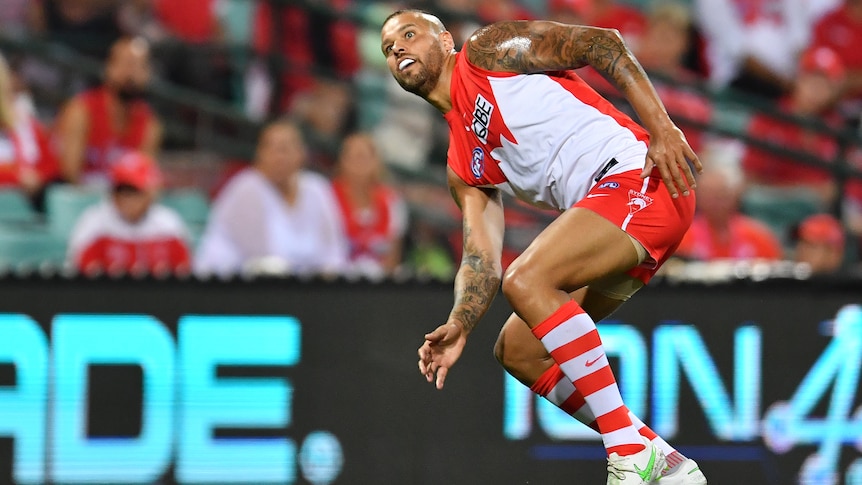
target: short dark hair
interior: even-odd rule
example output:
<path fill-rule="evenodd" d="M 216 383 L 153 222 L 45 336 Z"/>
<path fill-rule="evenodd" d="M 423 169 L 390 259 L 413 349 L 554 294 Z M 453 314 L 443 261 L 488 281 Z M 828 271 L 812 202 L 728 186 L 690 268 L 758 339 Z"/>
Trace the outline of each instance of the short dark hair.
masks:
<path fill-rule="evenodd" d="M 417 14 L 430 16 L 436 18 L 439 22 L 439 18 L 434 14 L 426 10 L 418 8 L 405 8 L 397 10 L 388 16 L 386 18 L 381 25 L 381 28 L 392 19 L 400 15 L 407 13 L 413 13 Z M 444 28 L 445 31 L 445 25 Z"/>

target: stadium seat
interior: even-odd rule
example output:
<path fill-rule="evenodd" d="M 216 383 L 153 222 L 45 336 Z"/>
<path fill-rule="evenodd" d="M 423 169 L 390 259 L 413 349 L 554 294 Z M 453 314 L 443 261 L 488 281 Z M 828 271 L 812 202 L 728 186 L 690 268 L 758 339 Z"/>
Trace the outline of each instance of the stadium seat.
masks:
<path fill-rule="evenodd" d="M 38 217 L 36 213 L 25 195 L 21 191 L 14 189 L 0 189 L 0 222 L 7 223 L 32 223 L 37 221 Z"/>
<path fill-rule="evenodd" d="M 189 188 L 167 190 L 160 199 L 160 203 L 176 211 L 184 221 L 190 233 L 192 247 L 196 247 L 205 228 L 210 209 L 208 197 L 204 192 L 198 189 Z"/>
<path fill-rule="evenodd" d="M 71 185 L 54 185 L 49 188 L 46 194 L 46 211 L 48 226 L 52 235 L 65 241 L 69 236 L 77 220 L 83 211 L 88 207 L 99 202 L 104 197 L 104 191 L 79 187 Z"/>
<path fill-rule="evenodd" d="M 209 211 L 209 202 L 205 193 L 201 190 L 190 188 L 168 190 L 163 193 L 160 202 L 164 205 L 171 208 L 177 212 L 188 225 L 205 225 Z"/>
<path fill-rule="evenodd" d="M 46 227 L 31 227 L 27 229 L 17 228 L 5 228 L 0 231 L 0 267 L 13 268 L 20 268 L 24 266 L 34 267 L 47 263 L 58 266 L 62 264 L 65 259 L 66 241 L 53 236 Z"/>
<path fill-rule="evenodd" d="M 795 191 L 767 190 L 756 188 L 747 191 L 742 200 L 741 207 L 743 212 L 767 224 L 785 245 L 790 244 L 790 230 L 806 217 L 824 211 L 817 199 L 810 193 L 801 190 Z"/>

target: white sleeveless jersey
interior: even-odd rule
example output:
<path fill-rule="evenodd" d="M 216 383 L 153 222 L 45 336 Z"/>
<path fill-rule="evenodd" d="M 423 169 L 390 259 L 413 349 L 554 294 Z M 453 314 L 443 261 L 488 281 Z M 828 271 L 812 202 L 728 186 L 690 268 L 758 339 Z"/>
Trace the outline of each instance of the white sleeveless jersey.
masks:
<path fill-rule="evenodd" d="M 526 74 L 491 72 L 471 64 L 464 53 L 457 53 L 451 86 L 452 110 L 445 114 L 450 130 L 450 143 L 447 163 L 461 179 L 471 186 L 497 187 L 532 205 L 563 210 L 572 207 L 604 175 L 643 169 L 648 145 L 647 132 L 592 89 L 572 71 Z"/>

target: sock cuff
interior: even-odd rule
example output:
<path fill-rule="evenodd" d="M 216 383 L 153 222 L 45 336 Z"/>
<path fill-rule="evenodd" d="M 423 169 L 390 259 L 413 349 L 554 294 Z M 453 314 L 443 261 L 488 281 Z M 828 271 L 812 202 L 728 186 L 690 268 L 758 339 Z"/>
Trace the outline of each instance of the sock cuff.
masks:
<path fill-rule="evenodd" d="M 564 374 L 558 365 L 555 363 L 544 372 L 530 388 L 535 393 L 543 397 L 547 397 L 560 380 L 565 377 Z"/>
<path fill-rule="evenodd" d="M 551 331 L 562 323 L 579 314 L 586 313 L 577 302 L 573 300 L 569 300 L 545 320 L 531 330 L 534 335 L 540 340 Z"/>

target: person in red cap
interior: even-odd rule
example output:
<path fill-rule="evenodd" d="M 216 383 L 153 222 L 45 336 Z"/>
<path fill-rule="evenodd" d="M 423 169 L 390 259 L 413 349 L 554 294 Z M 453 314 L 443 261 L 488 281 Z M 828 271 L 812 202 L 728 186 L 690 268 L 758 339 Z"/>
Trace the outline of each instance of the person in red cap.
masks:
<path fill-rule="evenodd" d="M 799 263 L 807 263 L 810 267 L 813 274 L 826 274 L 838 271 L 842 266 L 844 255 L 845 236 L 841 223 L 834 217 L 825 213 L 810 216 L 801 222 L 796 232 L 795 261 Z"/>
<path fill-rule="evenodd" d="M 862 47 L 862 0 L 844 0 L 841 5 L 820 19 L 814 27 L 812 46 L 822 46 L 831 48 L 836 52 L 847 70 L 843 95 L 839 103 L 839 108 L 843 115 L 850 121 L 859 122 L 862 115 Z"/>
<path fill-rule="evenodd" d="M 821 120 L 830 126 L 841 123 L 833 108 L 844 79 L 844 67 L 835 52 L 827 48 L 816 48 L 806 52 L 800 62 L 799 71 L 790 94 L 779 102 L 779 108 L 787 114 Z M 795 191 L 807 191 L 825 208 L 835 196 L 835 187 L 830 170 L 805 164 L 793 158 L 786 157 L 754 146 L 749 146 L 742 160 L 747 179 L 751 184 Z M 748 136 L 791 150 L 819 158 L 825 162 L 831 162 L 837 154 L 838 146 L 834 137 L 814 131 L 791 122 L 777 119 L 764 113 L 753 116 L 748 128 Z"/>
<path fill-rule="evenodd" d="M 179 215 L 171 209 L 155 203 L 162 183 L 162 175 L 155 161 L 141 152 L 129 152 L 119 158 L 110 170 L 111 190 L 110 198 L 84 211 L 73 228 L 68 247 L 68 259 L 80 271 L 88 275 L 109 274 L 145 274 L 162 275 L 187 273 L 190 269 L 190 255 L 188 230 Z"/>

